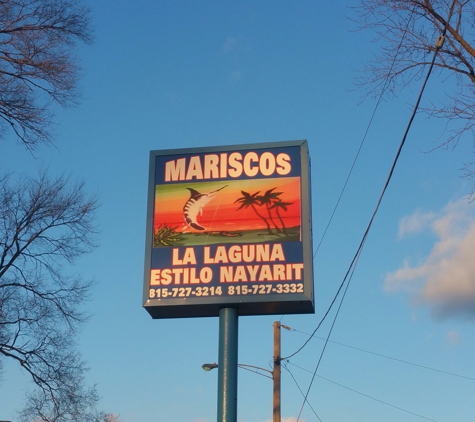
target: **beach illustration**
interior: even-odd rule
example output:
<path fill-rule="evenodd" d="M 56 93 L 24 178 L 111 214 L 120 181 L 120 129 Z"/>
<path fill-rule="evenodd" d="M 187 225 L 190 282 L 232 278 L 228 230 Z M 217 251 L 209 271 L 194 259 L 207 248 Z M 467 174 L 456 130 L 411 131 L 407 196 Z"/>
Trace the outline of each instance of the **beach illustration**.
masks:
<path fill-rule="evenodd" d="M 156 185 L 155 191 L 153 235 L 153 247 L 157 248 L 161 247 L 186 246 L 231 243 L 247 243 L 301 241 L 301 215 L 300 178 L 296 177 L 280 178 L 181 183 Z"/>

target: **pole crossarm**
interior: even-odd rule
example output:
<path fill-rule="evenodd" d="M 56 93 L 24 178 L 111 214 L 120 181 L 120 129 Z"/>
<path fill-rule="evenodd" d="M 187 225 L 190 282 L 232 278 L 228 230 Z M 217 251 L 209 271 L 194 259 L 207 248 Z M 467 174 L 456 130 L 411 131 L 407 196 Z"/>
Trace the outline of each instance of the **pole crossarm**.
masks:
<path fill-rule="evenodd" d="M 273 372 L 264 368 L 252 365 L 244 364 L 238 364 L 238 367 L 244 370 L 246 370 L 252 372 L 270 379 L 273 379 Z M 258 371 L 264 371 L 270 374 L 269 376 Z"/>

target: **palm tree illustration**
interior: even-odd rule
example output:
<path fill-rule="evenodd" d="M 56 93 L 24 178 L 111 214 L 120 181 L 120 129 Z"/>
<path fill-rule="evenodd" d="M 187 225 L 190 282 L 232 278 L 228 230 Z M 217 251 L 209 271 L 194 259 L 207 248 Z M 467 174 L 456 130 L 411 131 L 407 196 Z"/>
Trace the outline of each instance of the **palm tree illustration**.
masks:
<path fill-rule="evenodd" d="M 246 192 L 241 190 L 243 196 L 235 200 L 235 203 L 239 203 L 241 204 L 238 210 L 251 207 L 257 216 L 261 218 L 264 222 L 266 224 L 267 230 L 269 234 L 273 234 L 271 227 L 269 223 L 265 217 L 258 212 L 256 205 L 261 206 L 262 204 L 260 200 L 257 196 L 260 192 L 260 191 L 250 194 Z"/>
<path fill-rule="evenodd" d="M 280 213 L 281 209 L 285 211 L 287 211 L 288 206 L 293 204 L 293 202 L 283 202 L 281 198 L 277 198 L 269 208 L 269 211 L 274 208 L 277 215 L 282 226 L 282 229 L 283 233 L 287 235 L 287 232 L 285 224 Z"/>
<path fill-rule="evenodd" d="M 273 205 L 276 201 L 280 200 L 280 195 L 284 192 L 272 192 L 276 189 L 275 187 L 266 191 L 264 195 L 257 196 L 256 198 L 259 202 L 261 206 L 265 205 L 268 215 L 270 221 L 275 228 L 278 234 L 282 232 L 282 231 L 274 221 L 271 212 Z M 280 220 L 283 225 L 282 220 L 279 215 Z"/>

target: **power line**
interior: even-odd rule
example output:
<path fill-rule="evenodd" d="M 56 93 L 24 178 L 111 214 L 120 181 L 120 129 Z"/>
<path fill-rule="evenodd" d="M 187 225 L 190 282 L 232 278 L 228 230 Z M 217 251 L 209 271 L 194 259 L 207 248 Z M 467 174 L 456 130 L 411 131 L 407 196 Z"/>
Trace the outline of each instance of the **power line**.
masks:
<path fill-rule="evenodd" d="M 313 255 L 313 259 L 315 259 L 335 214 L 347 185 L 368 133 L 371 126 L 377 110 L 385 92 L 389 84 L 389 77 L 396 61 L 399 52 L 408 29 L 412 16 L 413 9 L 407 24 L 393 60 L 390 67 L 384 84 L 372 114 L 355 157 L 337 201 L 317 247 Z M 314 332 L 315 333 L 319 328 L 327 316 L 334 304 L 346 280 L 348 272 L 339 287 L 331 303 Z M 305 347 L 306 343 L 304 343 L 301 348 L 296 351 L 293 355 L 289 356 L 290 357 L 296 354 Z M 349 267 L 353 266 L 354 259 Z M 281 321 L 284 316 L 282 314 Z"/>
<path fill-rule="evenodd" d="M 437 372 L 445 374 L 470 380 L 475 381 L 475 378 L 453 373 L 447 371 L 441 370 L 411 362 L 397 358 L 370 351 L 360 348 L 349 345 L 336 341 L 328 340 L 328 342 L 349 348 L 377 356 L 392 360 L 406 364 Z M 291 330 L 293 331 L 310 336 L 310 334 L 294 329 Z M 311 336 L 311 337 L 323 340 L 326 340 L 326 338 L 314 335 Z"/>
<path fill-rule="evenodd" d="M 413 9 L 409 18 L 407 24 L 400 41 L 384 82 L 382 88 L 371 116 L 356 154 L 336 203 L 326 226 L 315 251 L 313 256 L 314 260 L 324 239 L 335 214 L 343 195 L 358 158 L 371 126 L 384 94 L 390 82 L 390 78 L 389 77 L 391 73 L 406 35 L 412 16 Z"/>
<path fill-rule="evenodd" d="M 362 393 L 356 390 L 338 383 L 320 375 L 317 375 L 317 377 L 346 389 L 355 393 L 363 396 L 388 406 L 399 410 L 413 415 L 430 421 L 437 422 L 436 420 L 432 419 L 400 407 L 376 398 L 364 393 Z M 312 371 L 306 369 L 292 363 L 288 362 L 290 364 L 306 372 L 313 373 Z"/>
<path fill-rule="evenodd" d="M 393 174 L 398 160 L 420 103 L 422 96 L 431 73 L 438 53 L 443 44 L 443 40 L 446 32 L 448 23 L 451 18 L 455 4 L 457 0 L 454 0 L 450 10 L 448 18 L 442 34 L 442 42 L 440 42 L 440 36 L 437 41 L 433 57 L 427 73 L 422 85 L 420 91 L 404 133 L 392 165 L 374 211 L 370 219 L 369 223 L 354 257 L 338 291 L 339 293 L 351 271 L 351 276 L 348 282 L 332 323 L 330 331 L 326 340 L 315 369 L 312 379 L 310 383 L 303 403 L 302 404 L 297 420 L 298 421 L 311 388 L 319 366 L 335 324 L 348 289 L 358 261 L 361 254 L 368 235 L 380 206 L 383 198 Z M 332 305 L 336 299 L 336 296 L 332 302 Z M 299 350 L 303 348 L 302 346 Z"/>
<path fill-rule="evenodd" d="M 352 277 L 351 276 L 347 284 L 339 305 L 334 318 L 329 332 L 323 348 L 321 352 L 310 383 L 308 387 L 307 392 L 305 396 L 305 400 L 307 398 L 311 388 L 323 356 L 326 349 L 327 344 L 335 324 L 348 289 Z M 361 252 L 362 248 L 366 238 L 364 238 L 362 242 L 359 251 L 355 257 L 357 261 Z M 302 403 L 297 419 L 297 422 L 300 420 L 300 416 L 302 411 L 306 400 Z M 356 267 L 356 263 L 352 271 L 352 276 L 353 274 Z M 352 263 L 355 262 L 355 258 Z M 366 233 L 368 233 L 368 229 Z"/>
<path fill-rule="evenodd" d="M 306 399 L 304 393 L 300 387 L 297 381 L 290 370 L 284 362 L 281 362 L 282 367 L 288 371 L 295 383 L 300 392 L 305 399 Z M 313 412 L 320 422 L 323 422 L 319 416 L 311 405 L 307 399 L 307 403 L 310 407 Z"/>

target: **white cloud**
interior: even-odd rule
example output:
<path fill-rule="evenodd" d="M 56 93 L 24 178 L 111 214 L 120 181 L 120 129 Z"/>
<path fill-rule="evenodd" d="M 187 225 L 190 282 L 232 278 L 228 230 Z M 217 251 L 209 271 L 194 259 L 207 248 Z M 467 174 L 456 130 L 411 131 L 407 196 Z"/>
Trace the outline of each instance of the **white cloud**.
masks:
<path fill-rule="evenodd" d="M 409 234 L 418 233 L 428 228 L 436 216 L 433 212 L 423 213 L 418 209 L 414 214 L 405 217 L 400 221 L 399 226 L 398 237 L 401 238 Z"/>
<path fill-rule="evenodd" d="M 423 214 L 418 211 L 412 215 L 402 219 L 399 232 L 403 234 L 420 230 L 425 226 L 430 227 L 432 231 L 438 238 L 431 251 L 423 263 L 417 266 L 411 266 L 406 260 L 400 269 L 386 276 L 385 285 L 386 290 L 393 292 L 402 290 L 408 292 L 412 297 L 414 303 L 421 305 L 428 305 L 435 311 L 436 315 L 443 317 L 456 315 L 475 318 L 475 219 L 473 213 L 473 205 L 466 200 L 461 200 L 447 205 L 440 214 L 429 213 Z"/>

